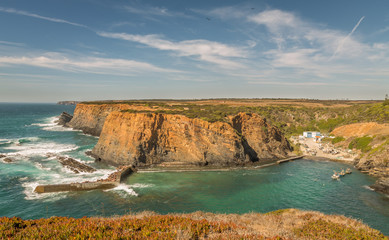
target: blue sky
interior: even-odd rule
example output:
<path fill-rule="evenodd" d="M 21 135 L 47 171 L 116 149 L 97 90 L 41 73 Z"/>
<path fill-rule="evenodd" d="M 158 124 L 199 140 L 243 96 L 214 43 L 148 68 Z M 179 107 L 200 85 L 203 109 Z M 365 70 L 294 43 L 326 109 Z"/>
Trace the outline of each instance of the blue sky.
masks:
<path fill-rule="evenodd" d="M 220 1 L 144 0 L 140 1 L 110 0 L 1 0 L 0 5 L 0 102 L 51 102 L 66 100 L 130 99 L 161 98 L 274 98 L 363 99 L 382 99 L 389 90 L 389 0 L 360 1 L 325 1 L 299 0 L 291 1 L 271 0 L 241 1 L 224 0 Z"/>

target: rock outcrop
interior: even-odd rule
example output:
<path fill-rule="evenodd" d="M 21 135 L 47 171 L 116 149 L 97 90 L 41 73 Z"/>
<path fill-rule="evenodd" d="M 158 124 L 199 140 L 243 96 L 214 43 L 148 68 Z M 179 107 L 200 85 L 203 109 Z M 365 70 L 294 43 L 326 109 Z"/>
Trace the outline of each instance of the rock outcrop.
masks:
<path fill-rule="evenodd" d="M 370 186 L 376 191 L 381 192 L 385 194 L 388 194 L 389 196 L 389 177 L 385 178 L 382 178 L 376 181 L 376 183 Z"/>
<path fill-rule="evenodd" d="M 55 122 L 59 125 L 63 126 L 67 126 L 68 123 L 72 120 L 73 116 L 66 112 L 62 112 L 62 113 L 59 117 L 59 119 Z"/>
<path fill-rule="evenodd" d="M 256 114 L 250 114 L 242 113 L 230 118 L 230 122 L 210 122 L 199 119 L 194 119 L 181 115 L 153 113 L 112 112 L 106 119 L 98 142 L 92 151 L 93 155 L 99 159 L 115 165 L 125 165 L 146 166 L 169 162 L 181 162 L 190 165 L 215 165 L 220 166 L 241 165 L 267 159 L 279 159 L 287 156 L 291 150 L 289 143 L 277 128 L 271 126 L 262 118 Z"/>
<path fill-rule="evenodd" d="M 69 157 L 57 156 L 58 161 L 65 167 L 76 173 L 76 174 L 81 172 L 92 173 L 96 171 L 97 170 L 93 168 L 72 158 Z"/>
<path fill-rule="evenodd" d="M 89 134 L 95 136 L 99 136 L 101 132 L 106 118 L 110 113 L 114 111 L 118 111 L 130 109 L 130 106 L 126 104 L 87 104 L 79 103 L 74 111 L 74 115 L 71 121 L 67 125 L 75 129 L 82 130 L 85 134 Z"/>

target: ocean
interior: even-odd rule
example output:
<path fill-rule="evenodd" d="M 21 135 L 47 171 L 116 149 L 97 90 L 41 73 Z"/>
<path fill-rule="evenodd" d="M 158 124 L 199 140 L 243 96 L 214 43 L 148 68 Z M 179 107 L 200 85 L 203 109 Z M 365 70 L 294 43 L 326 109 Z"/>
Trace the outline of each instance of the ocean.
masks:
<path fill-rule="evenodd" d="M 275 166 L 260 169 L 202 172 L 159 172 L 137 173 L 130 176 L 126 182 L 111 190 L 100 190 L 81 192 L 73 192 L 38 194 L 32 191 L 40 184 L 70 183 L 104 178 L 114 171 L 114 167 L 96 162 L 84 153 L 93 148 L 99 138 L 86 135 L 79 131 L 57 126 L 54 122 L 63 110 L 72 114 L 75 106 L 47 104 L 0 103 L 0 154 L 4 154 L 13 159 L 12 163 L 0 162 L 0 216 L 18 216 L 24 219 L 34 219 L 53 216 L 81 217 L 86 216 L 110 216 L 128 214 L 143 211 L 154 211 L 162 214 L 179 212 L 184 213 L 199 211 L 226 213 L 268 212 L 284 208 L 295 208 L 320 211 L 329 214 L 341 214 L 360 220 L 389 236 L 389 196 L 372 191 L 368 186 L 374 183 L 376 179 L 352 168 L 353 173 L 342 178 L 338 181 L 331 179 L 332 171 L 346 168 L 351 166 L 342 163 L 328 161 L 298 160 Z M 55 156 L 67 156 L 86 163 L 97 169 L 97 172 L 76 174 L 61 165 Z"/>

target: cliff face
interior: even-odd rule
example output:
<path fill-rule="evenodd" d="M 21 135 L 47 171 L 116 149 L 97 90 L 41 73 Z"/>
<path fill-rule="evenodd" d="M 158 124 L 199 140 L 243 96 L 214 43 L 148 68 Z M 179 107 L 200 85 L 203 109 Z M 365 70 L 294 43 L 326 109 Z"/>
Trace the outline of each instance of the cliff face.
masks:
<path fill-rule="evenodd" d="M 84 133 L 89 134 L 96 136 L 99 136 L 101 132 L 106 118 L 111 112 L 116 111 L 125 110 L 130 108 L 130 106 L 125 104 L 83 104 L 79 103 L 74 111 L 74 115 L 71 121 L 67 125 L 72 128 L 82 130 Z"/>
<path fill-rule="evenodd" d="M 219 122 L 212 123 L 198 119 L 193 119 L 180 115 L 149 113 L 112 112 L 106 119 L 105 123 L 98 142 L 92 152 L 97 158 L 118 165 L 130 164 L 139 165 L 147 165 L 168 162 L 183 163 L 201 165 L 238 165 L 265 159 L 271 159 L 285 157 L 291 150 L 288 142 L 276 128 L 272 127 L 256 114 L 245 114 L 241 113 L 231 118 L 231 123 Z"/>

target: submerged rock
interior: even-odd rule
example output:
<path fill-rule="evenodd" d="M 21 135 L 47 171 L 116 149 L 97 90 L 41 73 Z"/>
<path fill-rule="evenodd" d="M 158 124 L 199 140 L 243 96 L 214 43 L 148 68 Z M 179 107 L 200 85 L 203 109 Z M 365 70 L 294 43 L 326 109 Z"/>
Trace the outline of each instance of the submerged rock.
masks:
<path fill-rule="evenodd" d="M 13 160 L 15 159 L 7 157 L 2 160 L 7 163 L 11 163 L 15 161 Z"/>
<path fill-rule="evenodd" d="M 4 154 L 0 154 L 0 158 L 3 158 L 7 156 Z"/>

